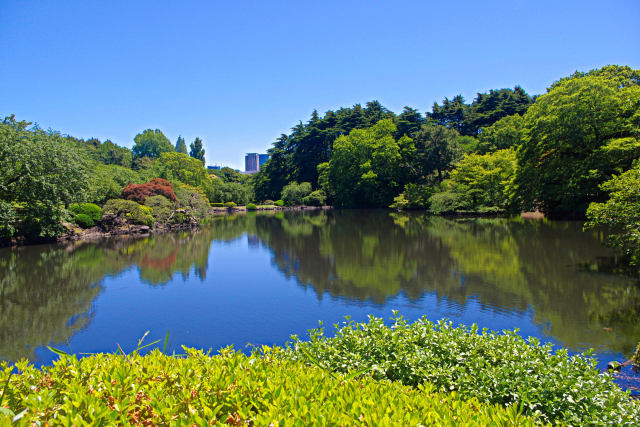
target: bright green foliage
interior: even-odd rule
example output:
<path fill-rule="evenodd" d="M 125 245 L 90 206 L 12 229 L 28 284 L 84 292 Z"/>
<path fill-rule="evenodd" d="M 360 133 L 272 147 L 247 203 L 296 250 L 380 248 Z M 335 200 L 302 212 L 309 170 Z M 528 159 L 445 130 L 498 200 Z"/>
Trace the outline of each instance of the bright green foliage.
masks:
<path fill-rule="evenodd" d="M 185 209 L 188 215 L 197 218 L 203 218 L 208 213 L 209 207 L 209 201 L 202 189 L 184 184 L 178 184 L 173 187 L 181 209 Z"/>
<path fill-rule="evenodd" d="M 224 203 L 224 207 L 232 209 L 231 208 L 237 207 L 236 206 L 238 205 L 234 202 L 229 201 L 231 202 L 226 202 Z"/>
<path fill-rule="evenodd" d="M 394 199 L 394 203 L 390 207 L 398 209 L 410 208 L 411 209 L 425 209 L 429 208 L 429 198 L 434 194 L 434 190 L 431 186 L 412 183 L 406 184 L 402 193 Z"/>
<path fill-rule="evenodd" d="M 603 202 L 607 196 L 599 186 L 614 174 L 624 172 L 640 154 L 640 86 L 637 80 L 625 78 L 625 67 L 620 67 L 620 75 L 613 74 L 615 67 L 602 74 L 594 73 L 561 81 L 552 87 L 547 94 L 540 96 L 524 116 L 525 137 L 518 153 L 519 165 L 516 182 L 523 209 L 539 208 L 551 217 L 583 217 L 590 202 Z"/>
<path fill-rule="evenodd" d="M 435 214 L 444 214 L 467 210 L 471 208 L 471 201 L 469 195 L 466 193 L 466 189 L 459 186 L 452 185 L 453 183 L 445 180 L 443 191 L 436 193 L 429 197 L 428 202 L 430 211 Z"/>
<path fill-rule="evenodd" d="M 329 186 L 334 193 L 332 198 L 337 206 L 344 207 L 385 207 L 389 205 L 403 182 L 403 176 L 400 166 L 402 160 L 400 148 L 411 145 L 411 139 L 405 136 L 397 141 L 393 138 L 397 128 L 390 119 L 385 119 L 366 129 L 356 129 L 336 140 L 333 147 L 333 155 L 329 163 L 328 170 Z"/>
<path fill-rule="evenodd" d="M 175 150 L 178 153 L 188 154 L 187 149 L 184 138 L 180 135 L 176 141 Z"/>
<path fill-rule="evenodd" d="M 275 205 L 279 207 L 285 206 L 284 205 L 284 201 L 282 200 L 278 200 L 274 202 L 274 206 Z"/>
<path fill-rule="evenodd" d="M 609 199 L 604 203 L 591 203 L 587 211 L 588 222 L 584 225 L 586 229 L 602 226 L 607 226 L 611 233 L 608 237 L 610 245 L 622 248 L 624 253 L 630 260 L 632 265 L 640 268 L 640 161 L 638 161 L 633 168 L 622 174 L 614 177 L 602 185 L 601 189 L 609 193 Z"/>
<path fill-rule="evenodd" d="M 77 214 L 74 219 L 75 223 L 81 227 L 87 229 L 85 228 L 90 228 L 94 226 L 95 224 L 94 220 L 88 215 L 86 214 Z"/>
<path fill-rule="evenodd" d="M 309 206 L 321 206 L 325 205 L 327 197 L 323 190 L 316 190 L 306 195 L 302 200 L 302 204 Z"/>
<path fill-rule="evenodd" d="M 102 217 L 102 208 L 99 206 L 92 203 L 76 203 L 69 206 L 69 210 L 77 215 L 80 214 L 84 214 L 88 216 L 91 220 L 96 221 L 100 220 Z"/>
<path fill-rule="evenodd" d="M 291 182 L 284 187 L 281 194 L 282 199 L 286 205 L 291 206 L 295 205 L 299 205 L 303 203 L 303 198 L 310 194 L 312 190 L 311 184 L 308 182 L 303 182 L 299 184 L 295 182 Z"/>
<path fill-rule="evenodd" d="M 103 208 L 103 213 L 115 215 L 125 219 L 130 223 L 144 225 L 152 226 L 154 222 L 154 218 L 152 215 L 153 209 L 147 206 L 143 206 L 132 200 L 118 199 L 112 199 L 107 201 Z"/>
<path fill-rule="evenodd" d="M 132 166 L 133 155 L 130 149 L 125 147 L 121 147 L 109 140 L 107 140 L 103 143 L 94 137 L 86 141 L 78 140 L 67 135 L 67 139 L 74 142 L 76 146 L 84 150 L 88 155 L 88 156 L 96 161 L 106 165 L 116 165 L 128 168 Z"/>
<path fill-rule="evenodd" d="M 174 151 L 174 147 L 166 136 L 158 129 L 154 130 L 148 129 L 134 137 L 134 146 L 132 149 L 135 159 L 146 157 L 153 159 L 159 158 L 163 152 L 170 152 Z"/>
<path fill-rule="evenodd" d="M 213 356 L 188 348 L 184 357 L 165 356 L 157 350 L 145 356 L 134 353 L 128 356 L 100 354 L 80 359 L 63 355 L 55 365 L 37 369 L 22 362 L 15 368 L 4 362 L 0 366 L 0 384 L 7 384 L 2 403 L 9 407 L 2 412 L 2 422 L 10 424 L 13 417 L 26 409 L 19 421 L 20 425 L 42 424 L 81 425 L 199 425 L 220 424 L 265 426 L 304 425 L 534 425 L 534 420 L 521 415 L 515 406 L 504 408 L 483 404 L 474 399 L 463 400 L 455 393 L 437 393 L 428 385 L 413 390 L 399 383 L 379 382 L 366 377 L 354 379 L 337 376 L 318 368 L 310 368 L 300 363 L 278 359 L 279 350 L 263 347 L 264 356 L 248 356 L 224 348 L 219 355 Z M 22 373 L 10 375 L 16 368 Z"/>
<path fill-rule="evenodd" d="M 246 209 L 249 210 L 257 210 L 257 206 L 254 203 L 250 203 L 246 205 Z"/>
<path fill-rule="evenodd" d="M 516 149 L 521 143 L 523 139 L 524 120 L 522 116 L 517 114 L 505 117 L 488 127 L 483 128 L 478 137 L 478 144 L 476 149 L 479 154 L 483 154 L 505 149 L 512 148 Z"/>
<path fill-rule="evenodd" d="M 512 149 L 507 149 L 484 155 L 472 154 L 465 154 L 450 175 L 450 180 L 458 184 L 457 188 L 465 193 L 471 201 L 471 209 L 478 209 L 482 207 L 496 207 L 504 210 L 509 202 L 516 170 L 516 152 Z"/>
<path fill-rule="evenodd" d="M 640 342 L 639 342 L 637 347 L 636 348 L 632 361 L 633 362 L 633 366 L 637 369 L 640 369 Z"/>
<path fill-rule="evenodd" d="M 0 126 L 0 214 L 0 233 L 8 237 L 18 232 L 31 238 L 49 238 L 57 236 L 65 229 L 59 224 L 65 215 L 65 205 L 83 199 L 87 184 L 86 156 L 58 133 L 26 128 L 29 124 L 25 122 L 17 122 L 12 115 L 4 119 Z"/>
<path fill-rule="evenodd" d="M 161 154 L 157 162 L 158 167 L 160 171 L 160 177 L 170 180 L 178 180 L 186 184 L 193 186 L 200 186 L 206 183 L 210 179 L 202 161 L 182 153 L 174 152 L 166 152 Z"/>
<path fill-rule="evenodd" d="M 194 141 L 190 145 L 190 149 L 189 156 L 193 158 L 201 161 L 204 166 L 205 162 L 205 151 L 203 147 L 202 141 L 200 138 L 196 137 Z"/>
<path fill-rule="evenodd" d="M 130 183 L 143 183 L 150 180 L 144 173 L 140 173 L 131 169 L 116 165 L 105 165 L 97 163 L 91 167 L 91 173 L 85 199 L 97 203 L 101 204 L 109 199 L 118 198 L 121 194 L 124 187 Z"/>
<path fill-rule="evenodd" d="M 251 187 L 245 183 L 229 181 L 231 182 L 225 182 L 218 178 L 214 178 L 205 183 L 204 188 L 205 193 L 210 201 L 215 202 L 226 202 L 233 201 L 239 204 L 245 204 L 252 199 L 253 195 Z"/>
<path fill-rule="evenodd" d="M 476 398 L 481 401 L 506 406 L 522 406 L 525 414 L 537 415 L 544 421 L 577 425 L 598 424 L 634 424 L 640 416 L 640 406 L 616 385 L 610 376 L 602 373 L 595 366 L 595 359 L 578 355 L 569 357 L 566 350 L 552 351 L 552 345 L 540 345 L 536 338 L 523 339 L 517 333 L 510 331 L 499 333 L 478 330 L 475 325 L 470 328 L 453 326 L 451 322 L 442 320 L 435 324 L 423 318 L 410 325 L 401 317 L 394 317 L 392 327 L 385 326 L 383 320 L 371 316 L 369 322 L 359 324 L 352 322 L 337 330 L 334 338 L 326 338 L 322 329 L 310 331 L 311 342 L 294 341 L 289 357 L 295 360 L 315 362 L 332 371 L 343 373 L 369 368 L 374 379 L 398 381 L 410 386 L 430 383 L 441 391 L 454 391 L 463 398 Z"/>
<path fill-rule="evenodd" d="M 172 201 L 161 195 L 156 195 L 154 196 L 150 196 L 145 199 L 144 205 L 152 209 L 152 214 L 156 221 L 163 224 L 169 222 L 170 218 L 176 220 L 174 213 L 175 205 Z"/>

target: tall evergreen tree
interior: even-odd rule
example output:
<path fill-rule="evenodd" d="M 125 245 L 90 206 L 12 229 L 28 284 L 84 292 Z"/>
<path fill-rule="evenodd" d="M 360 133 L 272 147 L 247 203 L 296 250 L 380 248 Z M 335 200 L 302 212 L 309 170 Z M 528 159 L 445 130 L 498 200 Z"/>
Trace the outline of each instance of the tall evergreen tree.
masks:
<path fill-rule="evenodd" d="M 205 151 L 203 147 L 202 141 L 200 138 L 196 137 L 194 141 L 190 145 L 190 150 L 189 155 L 194 158 L 201 160 L 204 165 L 205 161 Z"/>
<path fill-rule="evenodd" d="M 187 154 L 187 149 L 184 138 L 181 136 L 179 136 L 176 143 L 175 147 L 175 151 L 179 153 L 182 153 Z"/>

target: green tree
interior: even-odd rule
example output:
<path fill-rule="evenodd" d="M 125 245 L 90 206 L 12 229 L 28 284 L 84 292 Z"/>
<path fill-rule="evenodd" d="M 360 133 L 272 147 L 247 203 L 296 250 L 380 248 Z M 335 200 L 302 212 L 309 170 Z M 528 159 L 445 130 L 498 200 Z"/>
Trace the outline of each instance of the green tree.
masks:
<path fill-rule="evenodd" d="M 137 134 L 134 139 L 135 144 L 132 150 L 135 159 L 146 157 L 153 159 L 159 158 L 162 153 L 174 151 L 174 147 L 166 136 L 158 129 L 154 130 L 148 129 L 141 133 Z"/>
<path fill-rule="evenodd" d="M 455 130 L 462 135 L 469 135 L 473 133 L 469 128 L 469 122 L 470 106 L 466 104 L 462 95 L 457 95 L 451 100 L 445 98 L 440 106 L 436 101 L 432 108 L 432 112 L 428 114 L 429 118 L 433 120 L 436 124 L 450 128 Z"/>
<path fill-rule="evenodd" d="M 423 125 L 419 131 L 415 134 L 414 142 L 415 146 L 415 154 L 413 158 L 412 170 L 414 179 L 419 181 L 423 181 L 436 172 L 436 180 L 440 182 L 446 177 L 446 173 L 453 168 L 454 162 L 462 156 L 461 150 L 457 143 L 459 135 L 457 131 L 440 125 L 436 126 Z"/>
<path fill-rule="evenodd" d="M 196 137 L 194 141 L 190 144 L 190 150 L 189 154 L 191 157 L 199 160 L 202 161 L 203 165 L 205 164 L 205 150 L 204 150 L 202 141 L 200 138 Z"/>
<path fill-rule="evenodd" d="M 608 242 L 611 246 L 620 247 L 635 267 L 640 267 L 640 161 L 638 161 L 633 168 L 621 174 L 602 184 L 601 189 L 609 193 L 609 199 L 603 203 L 591 203 L 587 211 L 588 222 L 584 225 L 586 229 L 602 226 L 606 226 L 611 232 L 608 238 Z"/>
<path fill-rule="evenodd" d="M 478 135 L 478 143 L 476 149 L 480 154 L 490 153 L 499 150 L 511 148 L 517 148 L 521 143 L 523 138 L 524 120 L 521 115 L 515 114 L 516 115 L 507 116 L 501 119 L 489 126 L 482 129 Z"/>
<path fill-rule="evenodd" d="M 281 195 L 281 199 L 289 206 L 295 205 L 299 205 L 303 203 L 303 199 L 310 194 L 312 190 L 312 185 L 308 182 L 303 182 L 299 184 L 294 181 L 286 185 L 283 189 Z"/>
<path fill-rule="evenodd" d="M 6 237 L 18 232 L 32 238 L 48 238 L 57 236 L 64 230 L 60 223 L 65 214 L 65 207 L 73 202 L 82 201 L 87 187 L 88 175 L 85 165 L 88 160 L 81 151 L 77 149 L 58 133 L 52 131 L 45 132 L 37 128 L 28 129 L 29 123 L 15 120 L 14 115 L 5 118 L 0 126 L 0 232 Z"/>
<path fill-rule="evenodd" d="M 181 136 L 179 136 L 176 142 L 175 149 L 176 152 L 180 153 L 187 154 L 187 149 L 184 138 Z"/>
<path fill-rule="evenodd" d="M 193 186 L 199 186 L 205 183 L 209 178 L 206 170 L 201 160 L 189 156 L 183 153 L 175 152 L 166 152 L 161 154 L 157 162 L 158 168 L 161 170 L 160 177 L 170 180 L 178 180 L 186 184 Z"/>
<path fill-rule="evenodd" d="M 620 75 L 613 74 L 613 69 L 608 68 L 606 73 L 594 73 L 563 80 L 552 87 L 548 93 L 540 96 L 524 116 L 524 140 L 518 152 L 518 168 L 516 183 L 524 210 L 538 208 L 551 217 L 584 217 L 589 202 L 603 202 L 607 195 L 599 186 L 614 174 L 627 170 L 640 155 L 640 86 L 637 79 L 627 78 L 626 68 L 620 67 Z"/>
<path fill-rule="evenodd" d="M 411 139 L 405 136 L 397 141 L 393 138 L 397 128 L 391 119 L 384 119 L 368 129 L 354 129 L 347 135 L 339 137 L 334 143 L 333 154 L 328 167 L 328 174 L 329 186 L 334 192 L 333 199 L 336 205 L 346 207 L 385 207 L 389 205 L 404 183 L 402 179 L 402 172 L 400 167 L 402 159 L 401 153 L 402 147 L 411 144 Z"/>
<path fill-rule="evenodd" d="M 476 209 L 481 208 L 494 207 L 505 209 L 509 202 L 516 170 L 516 152 L 512 149 L 507 149 L 484 155 L 472 154 L 467 154 L 459 161 L 451 172 L 450 177 L 451 181 L 460 184 L 471 200 L 472 208 Z"/>

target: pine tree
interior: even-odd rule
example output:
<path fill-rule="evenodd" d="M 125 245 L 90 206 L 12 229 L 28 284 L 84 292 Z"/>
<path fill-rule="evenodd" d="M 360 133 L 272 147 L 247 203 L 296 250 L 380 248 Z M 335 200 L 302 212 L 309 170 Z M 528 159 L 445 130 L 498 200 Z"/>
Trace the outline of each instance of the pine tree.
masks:
<path fill-rule="evenodd" d="M 175 151 L 179 153 L 182 153 L 187 154 L 187 149 L 184 138 L 181 136 L 179 136 L 176 143 L 175 147 Z"/>
<path fill-rule="evenodd" d="M 203 147 L 202 141 L 200 138 L 196 137 L 194 141 L 190 145 L 190 151 L 189 155 L 194 158 L 201 160 L 204 165 L 205 159 L 205 151 Z"/>

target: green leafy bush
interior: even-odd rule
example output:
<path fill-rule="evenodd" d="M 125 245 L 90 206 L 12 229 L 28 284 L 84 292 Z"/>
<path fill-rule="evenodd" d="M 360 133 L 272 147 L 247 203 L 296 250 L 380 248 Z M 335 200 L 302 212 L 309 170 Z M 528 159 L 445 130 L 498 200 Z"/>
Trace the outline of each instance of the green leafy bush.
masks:
<path fill-rule="evenodd" d="M 323 206 L 325 203 L 327 198 L 325 193 L 321 190 L 315 190 L 308 195 L 303 198 L 302 201 L 303 204 L 309 206 Z"/>
<path fill-rule="evenodd" d="M 197 187 L 193 187 L 185 184 L 175 185 L 175 193 L 179 203 L 180 207 L 186 211 L 188 215 L 197 218 L 202 218 L 207 215 L 210 205 L 208 200 L 203 190 Z"/>
<path fill-rule="evenodd" d="M 544 421 L 577 425 L 598 424 L 635 424 L 640 416 L 640 406 L 615 384 L 609 374 L 602 374 L 596 367 L 595 359 L 578 355 L 569 357 L 566 350 L 553 351 L 551 344 L 541 345 L 536 338 L 523 339 L 514 330 L 497 333 L 483 330 L 480 334 L 477 327 L 453 327 L 451 322 L 442 320 L 435 324 L 424 318 L 410 324 L 396 314 L 391 327 L 385 326 L 383 320 L 372 316 L 368 323 L 350 323 L 336 331 L 335 337 L 326 338 L 321 329 L 311 331 L 311 342 L 301 342 L 294 336 L 288 355 L 291 360 L 307 361 L 312 360 L 332 371 L 343 373 L 370 368 L 373 378 L 399 381 L 406 385 L 417 386 L 430 383 L 441 391 L 454 391 L 463 398 L 476 398 L 481 401 L 506 406 L 514 405 L 523 407 L 524 413 L 536 416 Z"/>
<path fill-rule="evenodd" d="M 231 208 L 233 208 L 237 206 L 235 202 L 226 202 L 225 204 L 224 202 L 224 207 Z"/>
<path fill-rule="evenodd" d="M 274 205 L 281 207 L 284 206 L 284 201 L 282 200 L 278 200 L 274 202 Z"/>
<path fill-rule="evenodd" d="M 94 226 L 95 224 L 93 220 L 89 215 L 82 213 L 80 213 L 75 216 L 74 220 L 76 224 L 83 228 L 90 228 Z"/>
<path fill-rule="evenodd" d="M 268 199 L 263 201 L 263 205 L 273 205 L 275 201 L 271 200 Z"/>
<path fill-rule="evenodd" d="M 210 204 L 214 207 L 224 207 L 224 203 L 220 202 L 215 202 Z"/>
<path fill-rule="evenodd" d="M 436 214 L 449 213 L 465 209 L 469 206 L 469 201 L 466 195 L 453 192 L 447 191 L 433 194 L 428 200 L 429 201 L 430 211 Z"/>
<path fill-rule="evenodd" d="M 175 208 L 175 204 L 171 201 L 165 197 L 161 195 L 147 197 L 144 203 L 145 206 L 151 208 L 154 217 L 156 221 L 163 224 L 168 222 L 171 217 L 173 223 L 176 215 L 172 215 Z"/>
<path fill-rule="evenodd" d="M 99 221 L 102 217 L 102 208 L 99 206 L 92 203 L 74 203 L 69 206 L 69 210 L 75 214 L 83 214 L 89 216 L 91 220 L 95 221 Z"/>
<path fill-rule="evenodd" d="M 14 368 L 4 360 L 0 366 L 0 384 L 5 385 L 0 420 L 7 426 L 18 413 L 22 425 L 192 425 L 224 424 L 265 426 L 274 425 L 534 425 L 534 420 L 520 415 L 516 407 L 505 408 L 483 404 L 474 399 L 464 400 L 454 393 L 437 393 L 429 384 L 414 390 L 396 382 L 379 382 L 369 378 L 345 378 L 317 368 L 310 368 L 301 363 L 277 359 L 278 350 L 266 347 L 264 356 L 246 356 L 228 349 L 213 357 L 200 351 L 187 349 L 184 357 L 167 356 L 156 350 L 146 356 L 99 354 L 80 359 L 64 355 L 52 366 L 45 366 L 41 370 L 20 361 Z"/>
<path fill-rule="evenodd" d="M 303 182 L 299 184 L 294 181 L 292 181 L 284 187 L 281 193 L 281 196 L 284 203 L 289 206 L 303 204 L 303 198 L 310 194 L 312 190 L 311 184 L 308 182 Z"/>
<path fill-rule="evenodd" d="M 152 226 L 155 220 L 152 215 L 153 209 L 147 206 L 143 206 L 132 200 L 118 199 L 113 199 L 107 201 L 103 208 L 103 214 L 112 214 L 121 217 L 134 224 L 138 224 Z"/>
<path fill-rule="evenodd" d="M 246 209 L 249 210 L 257 210 L 257 206 L 254 203 L 250 203 L 246 205 Z"/>

